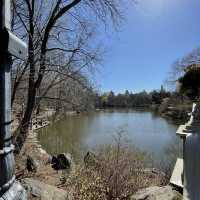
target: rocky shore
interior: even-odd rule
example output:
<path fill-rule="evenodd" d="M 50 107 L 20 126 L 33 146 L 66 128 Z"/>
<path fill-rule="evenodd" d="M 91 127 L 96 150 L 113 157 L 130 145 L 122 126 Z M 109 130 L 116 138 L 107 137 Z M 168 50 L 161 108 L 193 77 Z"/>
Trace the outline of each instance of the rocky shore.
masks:
<path fill-rule="evenodd" d="M 52 167 L 49 160 L 51 156 L 42 148 L 37 138 L 37 133 L 30 131 L 27 139 L 20 154 L 16 158 L 16 171 L 17 179 L 20 181 L 27 191 L 29 199 L 52 200 L 72 200 L 74 199 L 70 193 L 70 191 L 66 191 L 63 182 L 63 171 L 61 170 L 56 171 Z M 134 200 L 152 200 L 156 199 L 175 200 L 181 199 L 181 195 L 170 186 L 155 186 L 157 185 L 140 190 L 129 199 Z M 145 169 L 144 172 L 148 181 L 153 182 L 158 178 L 160 178 L 163 174 L 159 172 L 154 169 Z M 27 168 L 27 161 L 30 160 L 33 166 L 30 172 Z"/>
<path fill-rule="evenodd" d="M 29 199 L 46 199 L 50 200 L 57 199 L 67 199 L 67 194 L 64 190 L 60 189 L 62 182 L 61 178 L 63 173 L 60 171 L 55 171 L 51 166 L 49 162 L 50 155 L 41 147 L 37 138 L 37 133 L 30 131 L 27 140 L 22 149 L 20 153 L 16 158 L 16 172 L 17 178 L 24 186 L 28 193 Z M 32 169 L 27 169 L 27 163 L 31 161 Z"/>

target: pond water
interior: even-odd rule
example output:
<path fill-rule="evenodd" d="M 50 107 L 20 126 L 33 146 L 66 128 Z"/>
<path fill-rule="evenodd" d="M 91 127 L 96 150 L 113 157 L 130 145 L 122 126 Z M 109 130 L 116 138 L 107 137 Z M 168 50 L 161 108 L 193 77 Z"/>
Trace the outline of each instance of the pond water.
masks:
<path fill-rule="evenodd" d="M 117 132 L 122 132 L 122 134 L 129 142 L 142 151 L 147 152 L 153 156 L 158 161 L 166 159 L 169 153 L 169 148 L 174 157 L 177 155 L 181 145 L 180 140 L 175 133 L 178 125 L 171 123 L 165 119 L 155 115 L 151 111 L 137 110 L 105 110 L 103 111 L 92 112 L 88 114 L 83 114 L 72 116 L 67 116 L 66 118 L 55 123 L 46 128 L 41 129 L 39 132 L 39 139 L 42 145 L 48 152 L 52 154 L 66 152 L 75 153 L 77 149 L 85 152 L 93 149 L 100 145 L 112 143 Z"/>

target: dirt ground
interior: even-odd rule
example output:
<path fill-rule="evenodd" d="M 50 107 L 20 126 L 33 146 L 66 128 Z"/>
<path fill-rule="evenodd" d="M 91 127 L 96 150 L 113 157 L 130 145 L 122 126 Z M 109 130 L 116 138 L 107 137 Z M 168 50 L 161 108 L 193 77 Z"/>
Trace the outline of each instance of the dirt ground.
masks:
<path fill-rule="evenodd" d="M 50 156 L 46 151 L 42 149 L 37 139 L 37 133 L 30 131 L 29 135 L 19 155 L 16 156 L 16 176 L 19 181 L 25 178 L 33 178 L 40 181 L 44 182 L 44 183 L 59 187 L 60 186 L 62 181 L 60 180 L 62 176 L 62 172 L 55 171 L 51 166 L 49 162 L 49 156 Z M 35 163 L 37 167 L 37 169 L 35 172 L 31 172 L 26 169 L 26 167 L 27 157 L 31 157 Z"/>

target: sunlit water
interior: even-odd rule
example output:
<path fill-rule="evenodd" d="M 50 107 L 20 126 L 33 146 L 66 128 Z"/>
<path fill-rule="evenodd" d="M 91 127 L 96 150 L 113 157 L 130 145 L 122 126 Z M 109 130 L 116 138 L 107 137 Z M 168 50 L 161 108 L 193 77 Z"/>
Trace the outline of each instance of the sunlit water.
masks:
<path fill-rule="evenodd" d="M 142 151 L 147 152 L 153 156 L 158 161 L 167 159 L 169 152 L 175 156 L 178 154 L 177 150 L 180 146 L 180 142 L 175 133 L 178 125 L 171 123 L 165 119 L 155 115 L 148 111 L 126 110 L 108 110 L 104 111 L 100 111 L 87 114 L 82 114 L 74 116 L 69 116 L 62 120 L 57 122 L 46 128 L 39 131 L 39 139 L 44 148 L 50 153 L 52 154 L 64 152 L 69 152 L 73 154 L 77 150 L 84 152 L 91 150 L 102 144 L 107 144 L 112 143 L 117 132 L 123 132 L 123 137 L 136 147 Z"/>

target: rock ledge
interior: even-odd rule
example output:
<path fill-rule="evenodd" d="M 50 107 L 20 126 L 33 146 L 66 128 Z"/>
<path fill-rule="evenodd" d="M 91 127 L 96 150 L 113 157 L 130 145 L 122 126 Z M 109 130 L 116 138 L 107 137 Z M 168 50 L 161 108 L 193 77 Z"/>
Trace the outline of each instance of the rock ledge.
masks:
<path fill-rule="evenodd" d="M 29 197 L 31 198 L 43 200 L 70 200 L 70 199 L 67 192 L 54 186 L 49 185 L 44 183 L 30 178 L 27 178 L 23 180 L 23 184 L 25 188 L 27 191 Z"/>
<path fill-rule="evenodd" d="M 151 187 L 140 190 L 134 195 L 131 198 L 131 200 L 180 200 L 182 199 L 182 195 L 171 187 L 172 186 L 166 186 L 162 187 L 154 186 L 155 187 Z"/>

